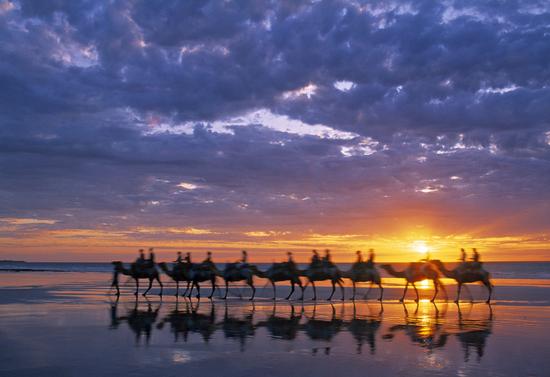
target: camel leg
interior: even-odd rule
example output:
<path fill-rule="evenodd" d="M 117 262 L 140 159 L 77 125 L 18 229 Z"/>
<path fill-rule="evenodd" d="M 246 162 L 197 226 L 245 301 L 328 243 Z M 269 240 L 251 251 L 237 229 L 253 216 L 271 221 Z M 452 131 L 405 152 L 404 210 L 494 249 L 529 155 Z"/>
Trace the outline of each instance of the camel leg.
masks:
<path fill-rule="evenodd" d="M 209 299 L 213 299 L 212 298 L 215 292 L 216 287 L 215 280 L 213 280 L 211 281 L 212 285 L 212 289 L 211 293 L 208 297 Z"/>
<path fill-rule="evenodd" d="M 295 285 L 294 281 L 291 281 L 291 290 L 287 297 L 286 296 L 286 300 L 289 300 L 293 293 L 294 293 L 295 289 Z"/>
<path fill-rule="evenodd" d="M 161 281 L 159 276 L 157 276 L 156 279 L 160 287 L 160 289 L 159 296 L 162 297 L 163 293 L 163 285 Z"/>
<path fill-rule="evenodd" d="M 197 293 L 196 298 L 199 299 L 200 299 L 200 286 L 198 282 L 195 282 L 195 285 L 197 289 Z"/>
<path fill-rule="evenodd" d="M 153 278 L 149 279 L 149 283 L 148 287 L 144 293 L 143 294 L 144 298 L 146 296 L 149 291 L 152 287 L 153 279 L 151 279 Z"/>
<path fill-rule="evenodd" d="M 179 293 L 179 282 L 180 281 L 176 280 L 176 292 L 175 296 L 178 297 Z"/>
<path fill-rule="evenodd" d="M 188 298 L 192 298 L 191 297 L 195 284 L 195 282 L 191 282 L 190 290 L 188 291 L 187 296 Z"/>
<path fill-rule="evenodd" d="M 332 291 L 328 299 L 327 300 L 327 301 L 331 301 L 332 298 L 335 291 L 335 283 L 336 282 L 332 281 Z"/>
<path fill-rule="evenodd" d="M 380 295 L 378 300 L 381 302 L 382 302 L 383 296 L 383 288 L 381 283 L 378 284 L 380 291 Z"/>
<path fill-rule="evenodd" d="M 419 303 L 417 302 L 419 302 L 419 294 L 417 289 L 414 283 L 411 283 L 415 291 L 416 297 L 415 302 Z"/>
<path fill-rule="evenodd" d="M 300 300 L 303 301 L 304 299 L 304 294 L 305 288 L 302 284 L 300 280 L 298 284 L 301 289 L 301 295 Z"/>
<path fill-rule="evenodd" d="M 227 280 L 225 282 L 225 286 L 226 288 L 224 297 L 221 299 L 225 299 L 223 300 L 227 299 L 228 292 L 229 286 L 229 284 Z"/>
<path fill-rule="evenodd" d="M 491 282 L 488 280 L 484 281 L 483 280 L 483 284 L 487 287 L 489 293 L 488 297 L 486 301 L 487 304 L 490 304 L 491 299 L 492 295 L 493 288 Z"/>
<path fill-rule="evenodd" d="M 438 280 L 433 280 L 434 288 L 434 295 L 431 300 L 431 302 L 434 302 L 439 291 L 439 286 L 440 284 Z"/>
<path fill-rule="evenodd" d="M 341 292 L 341 301 L 344 301 L 345 299 L 345 291 L 342 283 L 339 279 L 337 282 L 338 286 L 339 285 Z"/>
<path fill-rule="evenodd" d="M 460 300 L 460 296 L 462 288 L 462 283 L 458 283 L 457 292 L 457 296 L 455 300 L 455 304 L 456 303 L 458 304 Z"/>
<path fill-rule="evenodd" d="M 273 300 L 276 300 L 276 286 L 274 281 L 271 281 L 272 286 L 273 290 Z"/>
<path fill-rule="evenodd" d="M 354 281 L 352 281 L 352 301 L 355 301 L 356 291 L 356 282 Z"/>
<path fill-rule="evenodd" d="M 187 285 L 185 290 L 182 295 L 182 297 L 185 297 L 190 287 L 190 281 L 187 281 Z"/>
<path fill-rule="evenodd" d="M 317 300 L 316 293 L 316 288 L 314 282 L 315 281 L 311 281 L 313 289 L 314 294 L 313 299 L 313 300 Z"/>
<path fill-rule="evenodd" d="M 138 295 L 139 291 L 139 279 L 136 278 L 135 280 L 136 286 L 136 290 L 134 294 L 136 296 Z"/>
<path fill-rule="evenodd" d="M 251 287 L 252 291 L 252 295 L 250 299 L 249 299 L 250 301 L 254 300 L 255 295 L 256 291 L 256 289 L 254 285 L 253 286 L 253 281 L 251 280 L 246 283 Z"/>
<path fill-rule="evenodd" d="M 399 301 L 402 302 L 403 302 L 407 292 L 409 284 L 409 283 L 407 280 L 406 286 L 405 286 L 403 294 Z"/>

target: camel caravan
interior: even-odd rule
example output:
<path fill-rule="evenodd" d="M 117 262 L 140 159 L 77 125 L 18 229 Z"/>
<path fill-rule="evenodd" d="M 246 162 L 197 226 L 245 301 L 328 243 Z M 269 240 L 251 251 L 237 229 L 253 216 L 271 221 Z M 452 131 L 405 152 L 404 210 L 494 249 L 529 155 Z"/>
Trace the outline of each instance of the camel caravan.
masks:
<path fill-rule="evenodd" d="M 218 269 L 212 258 L 212 253 L 208 251 L 206 259 L 199 263 L 193 263 L 189 252 L 183 259 L 181 251 L 174 263 L 156 263 L 153 248 L 149 248 L 149 258 L 145 257 L 144 250 L 140 249 L 140 254 L 136 261 L 127 268 L 119 261 L 112 262 L 114 266 L 114 274 L 111 287 L 116 289 L 116 295 L 120 296 L 119 275 L 126 275 L 135 282 L 135 296 L 139 294 L 139 280 L 148 280 L 148 286 L 143 296 L 147 295 L 155 281 L 160 285 L 159 296 L 163 295 L 163 285 L 161 281 L 159 268 L 176 283 L 176 296 L 179 296 L 180 284 L 186 285 L 182 295 L 190 298 L 195 289 L 197 298 L 201 297 L 201 283 L 209 283 L 211 288 L 208 298 L 212 298 L 218 285 L 218 278 L 225 282 L 225 292 L 221 299 L 227 299 L 231 283 L 243 282 L 253 290 L 250 300 L 254 299 L 256 292 L 254 276 L 265 279 L 272 285 L 274 300 L 276 296 L 276 282 L 289 282 L 291 287 L 290 293 L 285 297 L 288 301 L 294 293 L 297 285 L 300 289 L 300 300 L 304 300 L 304 292 L 311 283 L 313 291 L 313 300 L 317 300 L 316 282 L 330 281 L 332 289 L 327 301 L 332 299 L 338 285 L 341 292 L 341 300 L 345 300 L 344 279 L 350 280 L 352 284 L 352 300 L 356 300 L 356 287 L 358 283 L 371 283 L 364 297 L 366 300 L 371 289 L 376 285 L 379 289 L 378 301 L 382 301 L 384 290 L 381 277 L 374 260 L 374 250 L 370 249 L 368 259 L 364 261 L 361 250 L 356 252 L 357 258 L 348 271 L 341 271 L 336 264 L 332 262 L 330 251 L 326 249 L 323 257 L 314 249 L 309 265 L 302 271 L 294 261 L 292 253 L 288 252 L 286 261 L 272 264 L 267 270 L 262 271 L 255 265 L 248 263 L 248 253 L 243 249 L 240 261 L 226 264 L 223 270 Z M 433 260 L 428 257 L 417 262 L 411 262 L 403 271 L 398 271 L 388 264 L 382 264 L 378 267 L 393 277 L 405 279 L 405 288 L 399 301 L 403 302 L 410 284 L 416 293 L 415 301 L 419 302 L 419 295 L 416 283 L 426 280 L 431 280 L 434 286 L 433 303 L 442 289 L 447 299 L 445 287 L 441 281 L 441 276 L 455 280 L 458 287 L 455 302 L 459 302 L 463 285 L 470 283 L 482 283 L 489 293 L 486 302 L 490 304 L 493 288 L 489 273 L 484 268 L 478 252 L 474 248 L 472 258 L 467 261 L 465 249 L 461 249 L 461 258 L 457 266 L 450 270 L 439 260 Z"/>

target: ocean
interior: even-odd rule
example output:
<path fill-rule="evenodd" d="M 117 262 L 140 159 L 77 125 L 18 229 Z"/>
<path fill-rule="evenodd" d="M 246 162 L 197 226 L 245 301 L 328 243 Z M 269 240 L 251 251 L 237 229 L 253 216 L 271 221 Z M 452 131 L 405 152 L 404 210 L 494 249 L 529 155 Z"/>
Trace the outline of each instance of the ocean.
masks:
<path fill-rule="evenodd" d="M 112 263 L 92 263 L 70 262 L 29 262 L 7 261 L 0 261 L 0 271 L 9 272 L 30 272 L 34 271 L 39 272 L 111 272 L 113 271 Z M 484 266 L 490 272 L 493 279 L 550 279 L 550 262 L 485 262 Z M 350 269 L 350 264 L 346 263 L 337 263 L 338 267 L 344 271 Z M 404 269 L 407 263 L 391 263 L 397 270 Z M 256 266 L 262 270 L 266 269 L 271 265 L 268 263 L 260 263 Z M 301 269 L 305 268 L 307 264 L 298 264 Z M 218 268 L 223 268 L 224 263 L 218 263 Z M 454 263 L 449 263 L 448 268 L 452 267 Z M 382 276 L 387 276 L 383 271 Z"/>

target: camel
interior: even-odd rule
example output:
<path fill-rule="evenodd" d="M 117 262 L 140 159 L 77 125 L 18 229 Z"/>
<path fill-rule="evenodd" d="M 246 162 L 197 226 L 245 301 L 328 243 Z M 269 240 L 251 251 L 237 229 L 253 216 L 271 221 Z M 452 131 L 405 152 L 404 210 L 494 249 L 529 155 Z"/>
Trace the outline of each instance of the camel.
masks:
<path fill-rule="evenodd" d="M 139 279 L 149 279 L 149 285 L 147 289 L 143 294 L 144 298 L 151 288 L 154 280 L 158 282 L 160 286 L 160 291 L 159 296 L 162 296 L 163 292 L 163 285 L 160 279 L 158 270 L 154 264 L 150 264 L 139 266 L 135 263 L 132 263 L 130 269 L 125 268 L 122 262 L 118 261 L 115 261 L 111 263 L 114 265 L 115 273 L 112 285 L 116 287 L 117 294 L 115 295 L 120 296 L 120 293 L 118 281 L 118 275 L 121 274 L 129 276 L 134 279 L 136 286 L 136 290 L 134 294 L 137 296 L 139 292 Z"/>
<path fill-rule="evenodd" d="M 396 271 L 391 265 L 387 264 L 380 265 L 380 267 L 392 276 L 406 279 L 406 285 L 402 296 L 399 301 L 403 302 L 410 283 L 412 285 L 416 294 L 415 302 L 419 302 L 419 295 L 415 283 L 427 279 L 432 280 L 435 288 L 434 295 L 430 301 L 434 302 L 440 287 L 444 290 L 446 296 L 447 296 L 445 288 L 439 280 L 440 276 L 438 271 L 433 266 L 428 263 L 422 262 L 412 262 L 404 271 Z"/>
<path fill-rule="evenodd" d="M 248 264 L 244 265 L 239 265 L 239 263 L 227 263 L 224 270 L 221 274 L 225 282 L 226 291 L 223 299 L 227 298 L 229 287 L 229 282 L 245 281 L 247 285 L 251 287 L 252 291 L 252 295 L 249 300 L 253 300 L 255 296 L 256 290 L 253 283 L 253 275 L 261 276 L 261 272 L 257 268 L 256 266 Z"/>
<path fill-rule="evenodd" d="M 191 281 L 188 276 L 183 266 L 179 266 L 179 268 L 175 266 L 170 270 L 165 262 L 162 262 L 158 264 L 161 270 L 163 271 L 171 278 L 176 282 L 176 292 L 175 296 L 177 297 L 179 294 L 179 286 L 180 282 L 187 282 L 187 287 L 183 295 L 184 297 L 189 288 Z"/>
<path fill-rule="evenodd" d="M 366 299 L 372 287 L 376 283 L 380 289 L 380 295 L 378 299 L 380 301 L 382 301 L 383 293 L 383 288 L 381 284 L 381 279 L 379 273 L 373 265 L 370 265 L 366 262 L 355 262 L 352 266 L 348 271 L 343 272 L 343 277 L 347 278 L 351 280 L 353 285 L 353 289 L 352 300 L 355 301 L 356 289 L 356 283 L 361 282 L 372 282 L 365 296 Z"/>
<path fill-rule="evenodd" d="M 338 284 L 341 290 L 341 300 L 343 301 L 345 298 L 344 288 L 342 282 L 342 274 L 340 270 L 333 264 L 316 267 L 309 266 L 306 270 L 300 272 L 300 276 L 305 276 L 308 280 L 304 288 L 305 289 L 310 282 L 313 288 L 314 293 L 313 300 L 317 300 L 315 281 L 330 280 L 332 285 L 332 292 L 327 300 L 330 301 L 335 293 L 335 285 Z"/>
<path fill-rule="evenodd" d="M 458 284 L 457 295 L 455 303 L 459 303 L 462 286 L 467 283 L 481 282 L 488 290 L 488 297 L 485 303 L 490 303 L 492 295 L 493 286 L 490 280 L 490 274 L 480 265 L 476 268 L 473 266 L 469 266 L 470 262 L 462 263 L 452 270 L 448 270 L 440 260 L 431 260 L 430 262 L 435 265 L 444 276 L 455 280 Z"/>
<path fill-rule="evenodd" d="M 186 289 L 184 296 L 188 292 L 187 297 L 191 297 L 194 286 L 197 288 L 197 293 L 196 298 L 200 298 L 200 287 L 199 283 L 206 281 L 210 281 L 212 285 L 212 290 L 208 298 L 211 299 L 215 291 L 216 285 L 216 276 L 221 274 L 213 267 L 203 264 L 183 264 L 178 268 L 174 267 L 171 271 L 167 266 L 163 261 L 159 266 L 162 270 L 176 282 L 176 296 L 178 293 L 180 281 L 185 281 L 191 284 L 191 288 Z"/>
<path fill-rule="evenodd" d="M 291 285 L 291 291 L 285 299 L 289 300 L 295 290 L 295 285 L 297 285 L 301 288 L 302 294 L 300 300 L 303 300 L 304 292 L 304 288 L 301 281 L 299 277 L 299 271 L 291 266 L 288 262 L 283 262 L 281 263 L 275 263 L 267 270 L 263 272 L 260 272 L 258 276 L 264 278 L 268 279 L 272 285 L 273 289 L 273 300 L 277 299 L 276 298 L 276 287 L 275 283 L 282 281 L 290 281 Z"/>

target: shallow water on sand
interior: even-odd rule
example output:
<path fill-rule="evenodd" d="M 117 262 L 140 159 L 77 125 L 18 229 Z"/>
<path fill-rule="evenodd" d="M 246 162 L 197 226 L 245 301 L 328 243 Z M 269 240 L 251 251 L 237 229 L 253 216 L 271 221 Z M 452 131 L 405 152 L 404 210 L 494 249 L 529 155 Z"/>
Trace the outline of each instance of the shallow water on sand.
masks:
<path fill-rule="evenodd" d="M 108 274 L 74 274 L 21 273 L 17 274 L 0 274 L 0 375 L 27 376 L 273 376 L 427 376 L 547 376 L 550 365 L 547 336 L 550 332 L 550 307 L 544 299 L 547 287 L 497 287 L 497 299 L 494 305 L 463 303 L 459 306 L 441 301 L 433 304 L 428 301 L 397 303 L 398 289 L 387 288 L 389 300 L 381 304 L 375 301 L 326 302 L 270 300 L 271 289 L 259 290 L 259 298 L 253 302 L 236 298 L 225 301 L 219 299 L 199 301 L 173 297 L 173 289 L 168 289 L 162 300 L 157 296 L 135 300 L 127 288 L 119 301 L 107 295 Z M 328 288 L 319 288 L 318 296 L 327 297 Z M 234 296 L 248 291 L 235 288 L 230 293 Z M 281 286 L 281 296 L 289 291 Z"/>

